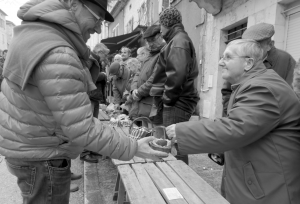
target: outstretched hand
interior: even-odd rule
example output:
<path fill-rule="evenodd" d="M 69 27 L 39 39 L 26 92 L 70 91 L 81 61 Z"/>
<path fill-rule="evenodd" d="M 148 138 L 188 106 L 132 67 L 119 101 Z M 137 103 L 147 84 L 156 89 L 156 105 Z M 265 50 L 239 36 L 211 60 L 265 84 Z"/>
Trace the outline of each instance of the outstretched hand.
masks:
<path fill-rule="evenodd" d="M 149 142 L 155 139 L 156 138 L 152 136 L 150 137 L 146 137 L 141 139 L 137 141 L 138 143 L 138 148 L 137 152 L 135 156 L 140 157 L 146 159 L 146 158 L 154 160 L 159 160 L 157 159 L 168 157 L 168 153 L 163 152 L 155 150 L 154 150 L 149 146 Z"/>

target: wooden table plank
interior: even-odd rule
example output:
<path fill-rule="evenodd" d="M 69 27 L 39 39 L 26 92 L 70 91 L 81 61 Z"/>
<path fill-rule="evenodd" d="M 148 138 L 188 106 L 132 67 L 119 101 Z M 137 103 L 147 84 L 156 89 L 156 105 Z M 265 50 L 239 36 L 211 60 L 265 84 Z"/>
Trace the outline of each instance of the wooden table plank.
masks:
<path fill-rule="evenodd" d="M 134 156 L 133 159 L 135 163 L 145 163 L 146 162 L 145 159 L 138 157 Z"/>
<path fill-rule="evenodd" d="M 162 158 L 162 160 L 167 161 L 176 161 L 177 159 L 171 154 L 169 154 L 169 156 L 165 158 Z"/>
<path fill-rule="evenodd" d="M 148 174 L 147 175 L 147 171 L 142 167 L 145 165 L 139 164 L 133 164 L 132 167 L 135 173 L 137 178 L 138 178 L 139 182 L 142 187 L 144 192 L 148 198 L 151 198 L 151 203 L 154 204 L 164 204 L 166 203 L 162 196 L 159 192 L 155 185 Z"/>
<path fill-rule="evenodd" d="M 204 203 L 190 188 L 171 167 L 164 162 L 159 162 L 155 164 L 157 165 L 157 166 L 165 175 L 174 185 L 183 196 L 188 203 L 191 204 L 204 204 Z"/>
<path fill-rule="evenodd" d="M 145 194 L 134 172 L 129 165 L 121 165 L 123 166 L 118 166 L 118 170 L 121 177 L 122 181 L 124 185 L 131 204 L 141 204 L 150 203 L 151 201 Z"/>
<path fill-rule="evenodd" d="M 182 161 L 178 160 L 176 161 L 167 161 L 167 163 L 182 179 L 204 202 L 206 204 L 228 204 L 230 203 L 226 200 L 216 191 L 208 184 L 194 171 L 188 166 L 183 163 Z"/>
<path fill-rule="evenodd" d="M 132 159 L 128 161 L 124 161 L 116 159 L 112 159 L 112 163 L 117 166 L 127 164 L 133 164 L 134 162 Z"/>
<path fill-rule="evenodd" d="M 175 188 L 174 186 L 162 172 L 152 163 L 147 163 L 143 164 L 144 168 L 147 172 L 153 181 L 157 188 L 163 196 L 165 200 L 166 200 L 168 204 L 187 204 L 186 200 L 181 198 L 182 199 L 178 199 L 170 200 L 169 199 L 165 193 L 164 189 L 169 188 Z"/>

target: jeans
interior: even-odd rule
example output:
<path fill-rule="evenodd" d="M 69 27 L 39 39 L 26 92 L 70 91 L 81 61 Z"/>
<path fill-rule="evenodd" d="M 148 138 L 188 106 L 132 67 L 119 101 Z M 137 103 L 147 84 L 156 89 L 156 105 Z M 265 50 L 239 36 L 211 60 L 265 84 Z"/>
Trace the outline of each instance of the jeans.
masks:
<path fill-rule="evenodd" d="M 25 161 L 13 159 L 6 158 L 7 167 L 10 173 L 17 177 L 17 182 L 22 194 L 23 200 L 23 204 L 69 204 L 70 191 L 71 173 L 70 168 L 71 164 L 70 160 L 64 159 L 55 160 L 37 161 Z"/>
<path fill-rule="evenodd" d="M 166 127 L 170 125 L 178 123 L 183 122 L 189 121 L 191 114 L 185 111 L 174 106 L 170 107 L 163 107 L 163 125 Z M 174 156 L 179 160 L 180 160 L 184 162 L 188 165 L 188 155 L 181 155 L 179 150 L 176 148 L 178 152 L 177 151 L 177 156 Z"/>

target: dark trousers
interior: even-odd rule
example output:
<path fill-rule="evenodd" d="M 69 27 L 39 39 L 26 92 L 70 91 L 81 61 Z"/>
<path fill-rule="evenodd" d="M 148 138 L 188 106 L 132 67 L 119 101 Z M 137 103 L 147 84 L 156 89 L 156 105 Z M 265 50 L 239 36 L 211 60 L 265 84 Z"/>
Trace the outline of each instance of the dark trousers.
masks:
<path fill-rule="evenodd" d="M 17 182 L 22 194 L 23 200 L 23 204 L 69 204 L 70 190 L 71 175 L 70 168 L 71 164 L 70 160 L 64 159 L 57 160 L 35 161 L 25 161 L 7 158 L 6 161 L 7 167 L 10 173 L 17 177 Z"/>
<path fill-rule="evenodd" d="M 163 107 L 163 125 L 166 127 L 170 125 L 178 123 L 183 122 L 189 121 L 191 114 L 185 111 L 174 106 L 172 107 Z M 188 165 L 188 155 L 181 155 L 181 154 L 177 147 L 177 156 L 175 156 L 178 160 L 182 160 L 184 162 Z"/>

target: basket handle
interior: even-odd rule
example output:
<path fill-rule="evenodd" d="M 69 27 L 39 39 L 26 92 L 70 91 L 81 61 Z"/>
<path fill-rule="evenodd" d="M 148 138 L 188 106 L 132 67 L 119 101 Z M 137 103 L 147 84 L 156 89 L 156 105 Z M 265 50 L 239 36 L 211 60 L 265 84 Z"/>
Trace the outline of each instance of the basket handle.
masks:
<path fill-rule="evenodd" d="M 129 131 L 130 133 L 133 126 L 133 124 L 137 121 L 147 121 L 147 123 L 151 124 L 151 128 L 153 128 L 153 124 L 151 120 L 147 117 L 138 117 L 134 119 L 131 124 L 129 128 Z"/>

